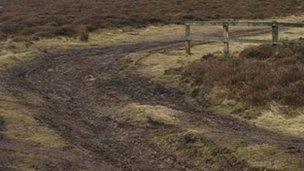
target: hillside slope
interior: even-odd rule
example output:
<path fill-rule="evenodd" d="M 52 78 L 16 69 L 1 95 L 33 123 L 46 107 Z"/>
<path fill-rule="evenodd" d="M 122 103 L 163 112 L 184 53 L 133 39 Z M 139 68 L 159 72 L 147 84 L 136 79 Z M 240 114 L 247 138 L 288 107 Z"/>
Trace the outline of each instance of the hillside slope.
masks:
<path fill-rule="evenodd" d="M 189 0 L 185 1 L 179 0 L 143 0 L 139 1 L 133 0 L 104 0 L 100 1 L 94 0 L 30 0 L 25 1 L 11 0 L 2 0 L 0 3 L 0 37 L 4 38 L 10 35 L 30 35 L 43 36 L 66 35 L 71 35 L 75 34 L 75 28 L 81 24 L 87 25 L 89 29 L 94 29 L 102 27 L 133 26 L 144 26 L 153 23 L 181 23 L 186 19 L 208 19 L 231 18 L 255 19 L 260 18 L 267 18 L 275 16 L 283 16 L 292 14 L 303 11 L 304 6 L 304 2 L 300 0 L 205 0 Z"/>

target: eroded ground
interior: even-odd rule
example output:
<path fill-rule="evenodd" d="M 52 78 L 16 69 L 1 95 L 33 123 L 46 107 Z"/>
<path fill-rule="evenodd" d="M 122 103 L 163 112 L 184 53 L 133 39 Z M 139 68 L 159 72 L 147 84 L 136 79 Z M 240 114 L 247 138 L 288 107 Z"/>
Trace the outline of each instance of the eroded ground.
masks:
<path fill-rule="evenodd" d="M 271 123 L 271 116 L 280 117 L 273 110 L 253 121 L 248 121 L 219 110 L 208 110 L 200 105 L 191 97 L 181 90 L 177 82 L 179 76 L 167 72 L 185 65 L 211 52 L 220 53 L 221 44 L 198 44 L 194 47 L 192 56 L 185 56 L 182 43 L 183 26 L 171 25 L 172 26 L 152 27 L 125 32 L 118 30 L 102 30 L 91 35 L 91 40 L 85 44 L 73 39 L 46 39 L 35 42 L 5 42 L 6 50 L 2 50 L 1 59 L 2 74 L 1 79 L 0 120 L 3 135 L 0 141 L 0 168 L 73 170 L 77 169 L 130 170 L 179 170 L 192 169 L 196 170 L 225 169 L 231 170 L 256 169 L 300 170 L 303 166 L 304 153 L 303 148 L 304 142 L 303 137 L 284 127 L 285 122 L 300 131 L 302 116 L 298 116 L 297 122 L 292 119 L 277 119 Z M 233 44 L 233 53 L 238 53 L 248 45 Z M 207 28 L 203 34 L 221 35 L 216 29 Z M 234 35 L 245 34 L 241 31 L 235 31 Z M 255 29 L 251 35 L 256 35 Z"/>

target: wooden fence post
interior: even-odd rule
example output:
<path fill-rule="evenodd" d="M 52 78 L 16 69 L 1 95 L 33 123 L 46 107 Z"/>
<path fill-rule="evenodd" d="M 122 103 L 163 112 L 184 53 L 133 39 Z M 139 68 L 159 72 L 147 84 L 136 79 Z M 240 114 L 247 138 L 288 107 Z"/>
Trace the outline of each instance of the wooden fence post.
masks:
<path fill-rule="evenodd" d="M 186 53 L 189 55 L 191 55 L 191 47 L 190 32 L 190 25 L 191 24 L 187 23 L 185 25 L 185 43 Z"/>
<path fill-rule="evenodd" d="M 228 57 L 230 52 L 229 51 L 229 25 L 228 23 L 224 23 L 223 28 L 224 30 L 223 35 L 224 39 L 223 37 L 224 47 L 224 56 L 227 57 Z"/>
<path fill-rule="evenodd" d="M 275 21 L 272 26 L 272 39 L 273 51 L 273 55 L 276 56 L 279 54 L 279 44 L 278 46 L 279 38 L 279 27 L 277 23 Z"/>

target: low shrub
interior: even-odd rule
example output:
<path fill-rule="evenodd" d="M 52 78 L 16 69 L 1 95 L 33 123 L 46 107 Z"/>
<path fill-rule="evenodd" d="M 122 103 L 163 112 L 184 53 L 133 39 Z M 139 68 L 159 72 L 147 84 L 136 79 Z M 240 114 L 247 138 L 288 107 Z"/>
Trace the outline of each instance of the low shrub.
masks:
<path fill-rule="evenodd" d="M 215 86 L 226 86 L 236 98 L 240 98 L 249 105 L 262 106 L 274 101 L 285 105 L 298 106 L 304 106 L 304 49 L 293 47 L 282 47 L 279 56 L 275 57 L 271 55 L 271 46 L 262 46 L 254 48 L 246 49 L 240 54 L 239 58 L 228 58 L 224 59 L 209 55 L 198 61 L 196 61 L 188 67 L 182 72 L 182 82 L 197 88 L 195 96 L 199 96 L 201 98 L 205 98 L 206 94 Z"/>
<path fill-rule="evenodd" d="M 56 36 L 70 36 L 75 35 L 75 31 L 71 28 L 65 27 L 61 27 L 63 28 L 58 28 L 53 31 L 53 35 Z"/>

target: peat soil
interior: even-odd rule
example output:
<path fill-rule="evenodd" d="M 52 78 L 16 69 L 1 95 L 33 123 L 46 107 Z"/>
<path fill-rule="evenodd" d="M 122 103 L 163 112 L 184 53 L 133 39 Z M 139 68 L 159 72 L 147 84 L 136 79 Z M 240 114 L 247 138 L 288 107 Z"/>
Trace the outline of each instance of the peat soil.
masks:
<path fill-rule="evenodd" d="M 2 83 L 1 87 L 17 97 L 22 102 L 26 93 L 31 93 L 42 98 L 46 102 L 41 106 L 36 106 L 40 111 L 34 115 L 36 119 L 54 130 L 70 143 L 73 147 L 55 150 L 51 149 L 28 147 L 4 137 L 0 144 L 0 169 L 10 166 L 10 162 L 15 160 L 13 152 L 16 148 L 28 150 L 28 153 L 34 152 L 51 156 L 43 159 L 37 163 L 37 168 L 62 170 L 79 168 L 84 169 L 105 168 L 113 170 L 119 169 L 128 170 L 175 170 L 188 168 L 186 164 L 182 162 L 175 156 L 159 149 L 148 140 L 149 133 L 165 131 L 163 125 L 152 129 L 133 127 L 117 121 L 117 108 L 135 102 L 142 104 L 166 106 L 187 113 L 187 122 L 196 125 L 206 125 L 214 128 L 214 134 L 223 135 L 232 139 L 241 139 L 251 144 L 272 144 L 288 153 L 304 158 L 304 151 L 300 150 L 304 142 L 297 138 L 268 131 L 248 124 L 228 116 L 215 115 L 207 112 L 187 101 L 184 94 L 175 88 L 168 87 L 137 75 L 123 72 L 124 66 L 120 59 L 130 53 L 137 52 L 154 52 L 166 49 L 182 48 L 183 44 L 179 41 L 174 42 L 156 42 L 117 46 L 102 48 L 93 48 L 76 50 L 59 54 L 44 55 L 25 64 L 13 67 L 1 77 Z M 241 169 L 250 168 L 247 163 L 235 166 L 230 169 Z M 6 156 L 11 157 L 9 161 Z"/>

